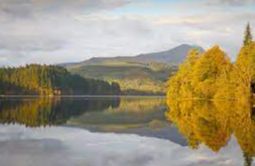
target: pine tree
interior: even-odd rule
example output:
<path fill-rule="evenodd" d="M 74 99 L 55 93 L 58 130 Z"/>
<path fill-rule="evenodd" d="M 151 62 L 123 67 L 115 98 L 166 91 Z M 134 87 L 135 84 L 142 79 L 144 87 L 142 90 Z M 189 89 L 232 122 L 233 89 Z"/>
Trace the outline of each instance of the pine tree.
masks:
<path fill-rule="evenodd" d="M 244 45 L 245 45 L 249 44 L 252 40 L 251 28 L 249 22 L 246 27 L 244 39 Z"/>

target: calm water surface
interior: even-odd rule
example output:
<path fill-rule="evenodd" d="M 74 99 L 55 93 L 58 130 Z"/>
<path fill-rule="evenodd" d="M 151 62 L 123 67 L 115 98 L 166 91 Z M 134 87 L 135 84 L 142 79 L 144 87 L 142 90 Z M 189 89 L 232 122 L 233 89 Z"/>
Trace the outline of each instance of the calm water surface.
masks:
<path fill-rule="evenodd" d="M 0 166 L 103 166 L 206 166 L 218 166 L 252 165 L 252 161 L 255 154 L 255 117 L 252 105 L 223 102 L 214 104 L 206 102 L 168 102 L 168 107 L 164 98 L 156 97 L 133 97 L 111 98 L 67 97 L 69 98 L 0 98 Z"/>

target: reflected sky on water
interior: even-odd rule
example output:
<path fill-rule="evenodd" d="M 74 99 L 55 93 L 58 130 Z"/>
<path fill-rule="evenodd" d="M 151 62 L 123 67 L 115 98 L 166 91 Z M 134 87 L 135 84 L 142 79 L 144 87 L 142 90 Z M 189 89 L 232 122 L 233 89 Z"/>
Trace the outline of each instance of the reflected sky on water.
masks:
<path fill-rule="evenodd" d="M 0 100 L 0 164 L 4 166 L 39 166 L 43 165 L 52 166 L 88 166 L 117 166 L 121 165 L 130 166 L 170 166 L 185 166 L 224 165 L 228 166 L 237 165 L 251 165 L 255 150 L 255 132 L 254 110 L 252 104 L 242 104 L 223 102 L 218 103 L 202 102 L 166 102 L 166 98 L 148 97 L 114 98 L 89 98 L 12 98 Z"/>
<path fill-rule="evenodd" d="M 36 128 L 26 128 L 23 126 L 13 125 L 7 126 L 5 125 L 0 127 L 0 157 L 1 165 L 5 166 L 9 165 L 28 166 L 32 165 L 43 166 L 45 165 L 50 166 L 60 165 L 65 166 L 80 166 L 84 165 L 93 166 L 117 166 L 121 165 L 130 166 L 153 166 L 157 165 L 164 166 L 172 166 L 185 165 L 189 166 L 206 165 L 242 165 L 242 153 L 234 138 L 232 139 L 227 147 L 223 148 L 219 153 L 215 153 L 204 146 L 201 146 L 198 150 L 194 151 L 189 148 L 167 140 L 149 137 L 142 137 L 137 135 L 131 134 L 97 133 L 93 133 L 86 130 L 66 127 Z"/>

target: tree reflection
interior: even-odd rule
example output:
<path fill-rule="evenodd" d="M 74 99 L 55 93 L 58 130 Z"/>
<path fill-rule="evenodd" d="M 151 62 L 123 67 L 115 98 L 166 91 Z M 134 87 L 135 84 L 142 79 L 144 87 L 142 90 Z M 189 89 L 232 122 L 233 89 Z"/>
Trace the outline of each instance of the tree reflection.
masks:
<path fill-rule="evenodd" d="M 120 101 L 117 98 L 115 99 L 72 99 L 50 98 L 32 98 L 28 99 L 0 99 L 0 123 L 5 124 L 21 124 L 25 125 L 29 127 L 35 127 L 44 126 L 57 125 L 66 123 L 66 121 L 72 117 L 78 116 L 85 112 L 90 111 L 101 111 L 110 107 L 113 108 L 118 107 Z"/>
<path fill-rule="evenodd" d="M 166 114 L 167 119 L 173 123 L 177 126 L 181 134 L 186 138 L 188 143 L 191 148 L 198 148 L 199 144 L 204 144 L 212 150 L 212 151 L 217 152 L 228 143 L 228 142 L 233 134 L 237 140 L 239 145 L 243 152 L 244 158 L 244 162 L 247 166 L 252 164 L 252 159 L 255 155 L 255 132 L 254 109 L 251 103 L 246 102 L 240 103 L 233 101 L 216 101 L 212 102 L 208 101 L 178 101 L 180 102 L 170 100 L 168 103 L 169 110 Z"/>

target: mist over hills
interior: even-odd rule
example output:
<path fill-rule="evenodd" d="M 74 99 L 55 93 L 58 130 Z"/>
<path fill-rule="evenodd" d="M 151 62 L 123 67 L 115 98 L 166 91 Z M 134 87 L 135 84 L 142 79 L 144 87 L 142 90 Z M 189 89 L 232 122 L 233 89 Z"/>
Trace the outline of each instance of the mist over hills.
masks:
<path fill-rule="evenodd" d="M 122 90 L 124 94 L 165 94 L 165 83 L 169 76 L 177 70 L 177 66 L 184 60 L 189 50 L 195 48 L 201 51 L 204 51 L 202 47 L 197 46 L 193 45 L 183 44 L 168 50 L 160 52 L 141 54 L 136 56 L 130 57 L 95 57 L 88 60 L 77 63 L 71 63 L 59 64 L 62 66 L 67 68 L 71 73 L 78 74 L 86 78 L 90 78 L 103 80 L 111 82 L 114 81 L 119 83 Z"/>

